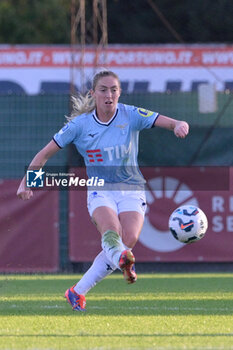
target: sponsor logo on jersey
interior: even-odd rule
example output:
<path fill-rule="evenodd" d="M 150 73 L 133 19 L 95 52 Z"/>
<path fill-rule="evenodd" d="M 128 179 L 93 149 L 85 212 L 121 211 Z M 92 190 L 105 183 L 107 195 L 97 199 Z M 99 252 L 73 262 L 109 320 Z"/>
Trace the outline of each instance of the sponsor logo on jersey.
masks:
<path fill-rule="evenodd" d="M 89 160 L 90 163 L 94 163 L 95 161 L 99 162 L 103 162 L 102 153 L 101 155 L 101 151 L 100 149 L 97 149 L 93 150 L 88 150 L 86 151 L 88 156 Z"/>
<path fill-rule="evenodd" d="M 142 108 L 137 108 L 138 113 L 143 117 L 149 117 L 153 115 L 154 113 L 155 112 Z"/>
<path fill-rule="evenodd" d="M 69 128 L 69 124 L 67 124 L 61 129 L 60 130 L 58 133 L 58 134 L 62 134 Z"/>
<path fill-rule="evenodd" d="M 109 161 L 113 161 L 115 159 L 119 159 L 124 158 L 130 154 L 132 149 L 132 145 L 131 141 L 127 147 L 125 144 L 112 146 L 106 147 L 101 151 L 101 149 L 90 150 L 86 150 L 87 155 L 90 163 L 99 162 L 103 162 L 103 153 Z"/>

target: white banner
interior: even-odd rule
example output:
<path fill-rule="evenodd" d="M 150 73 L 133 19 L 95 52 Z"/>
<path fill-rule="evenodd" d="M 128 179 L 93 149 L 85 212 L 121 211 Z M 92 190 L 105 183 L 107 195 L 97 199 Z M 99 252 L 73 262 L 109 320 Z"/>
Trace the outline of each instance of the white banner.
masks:
<path fill-rule="evenodd" d="M 217 90 L 222 91 L 232 86 L 233 82 L 233 46 L 221 45 L 189 45 L 129 46 L 122 45 L 110 46 L 104 50 L 98 52 L 92 47 L 86 47 L 84 52 L 78 47 L 74 49 L 69 46 L 11 46 L 1 45 L 0 50 L 0 93 L 22 92 L 29 94 L 52 92 L 56 90 L 53 83 L 57 83 L 57 91 L 68 90 L 68 85 L 72 80 L 79 91 L 80 86 L 91 81 L 96 71 L 104 67 L 112 70 L 117 73 L 123 84 L 123 90 L 128 93 L 137 92 L 162 92 L 170 90 L 183 91 L 196 90 L 199 83 L 208 83 L 215 84 Z"/>

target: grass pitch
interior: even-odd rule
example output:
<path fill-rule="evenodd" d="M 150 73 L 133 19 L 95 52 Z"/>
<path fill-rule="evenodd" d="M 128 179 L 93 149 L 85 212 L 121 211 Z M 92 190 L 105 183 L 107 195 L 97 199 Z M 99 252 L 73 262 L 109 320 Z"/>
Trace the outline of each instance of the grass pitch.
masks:
<path fill-rule="evenodd" d="M 0 275 L 0 349 L 80 349 L 144 349 L 171 350 L 190 349 L 194 350 L 215 349 L 233 349 L 233 274 L 139 274 L 137 283 L 133 285 L 127 285 L 120 274 L 114 274 L 97 285 L 87 296 L 87 313 L 74 312 L 63 297 L 65 290 L 72 285 L 79 279 L 81 275 Z"/>

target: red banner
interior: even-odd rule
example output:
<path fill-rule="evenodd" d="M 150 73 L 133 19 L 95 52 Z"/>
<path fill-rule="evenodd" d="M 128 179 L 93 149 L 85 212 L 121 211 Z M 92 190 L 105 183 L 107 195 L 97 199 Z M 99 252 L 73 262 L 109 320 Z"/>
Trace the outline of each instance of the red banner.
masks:
<path fill-rule="evenodd" d="M 137 262 L 152 262 L 156 261 L 167 262 L 193 262 L 197 261 L 214 262 L 229 262 L 233 260 L 233 168 L 205 167 L 195 167 L 193 168 L 149 168 L 141 169 L 147 180 L 147 200 L 148 206 L 143 229 L 138 242 L 134 249 Z M 101 249 L 100 242 L 100 236 L 90 219 L 86 206 L 86 193 L 82 191 L 70 191 L 69 196 L 70 211 L 69 230 L 70 247 L 69 255 L 72 262 L 91 261 Z M 183 244 L 174 239 L 168 228 L 168 220 L 171 213 L 177 207 L 188 203 L 200 207 L 205 213 L 208 219 L 209 225 L 206 235 L 202 240 L 191 244 Z M 76 169 L 72 169 L 72 174 Z"/>
<path fill-rule="evenodd" d="M 20 181 L 14 180 L 3 180 L 0 185 L 0 272 L 53 272 L 58 271 L 59 266 L 58 253 L 59 249 L 58 224 L 58 191 L 35 191 L 33 197 L 28 201 L 22 201 L 16 197 L 16 191 Z"/>
<path fill-rule="evenodd" d="M 51 47 L 47 46 L 35 47 L 15 46 L 5 47 L 7 46 L 0 47 L 0 67 L 69 67 L 73 65 L 81 67 L 84 66 L 87 68 L 105 65 L 111 67 L 196 67 L 200 66 L 217 67 L 233 67 L 233 47 L 229 45 L 209 46 L 171 46 L 118 46 L 110 46 L 103 50 L 96 50 L 87 46 L 84 52 L 80 47 L 72 48 L 70 46 L 64 47 L 55 46 Z"/>

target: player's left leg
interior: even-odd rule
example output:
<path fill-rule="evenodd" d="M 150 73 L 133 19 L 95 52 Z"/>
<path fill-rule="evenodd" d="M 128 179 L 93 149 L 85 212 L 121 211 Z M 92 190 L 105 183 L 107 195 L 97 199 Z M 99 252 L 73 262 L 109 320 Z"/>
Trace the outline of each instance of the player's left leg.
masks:
<path fill-rule="evenodd" d="M 92 219 L 101 235 L 101 245 L 105 253 L 107 258 L 111 261 L 113 265 L 121 269 L 119 265 L 121 254 L 125 251 L 125 247 L 122 240 L 122 230 L 118 215 L 116 211 L 109 207 L 105 206 L 100 206 L 95 209 L 92 216 Z M 131 253 L 129 250 L 129 256 Z"/>
<path fill-rule="evenodd" d="M 119 217 L 122 227 L 122 238 L 125 244 L 130 250 L 126 250 L 121 256 L 119 264 L 124 276 L 125 280 L 129 283 L 133 283 L 136 281 L 137 277 L 134 266 L 135 260 L 134 256 L 132 257 L 131 249 L 135 246 L 141 231 L 143 224 L 144 217 L 138 212 L 134 211 L 120 212 Z"/>
<path fill-rule="evenodd" d="M 119 219 L 122 230 L 122 239 L 124 243 L 128 248 L 132 249 L 135 245 L 138 240 L 141 230 L 143 225 L 146 208 L 146 200 L 145 193 L 142 189 L 142 191 L 127 191 L 122 193 L 120 202 L 118 203 Z M 132 283 L 136 281 L 137 277 L 136 275 L 134 261 L 134 255 L 132 259 L 127 251 L 123 255 L 120 260 L 121 269 L 123 270 L 124 277 L 128 283 Z M 124 261 L 128 262 L 125 265 Z M 131 262 L 129 263 L 130 258 Z"/>
<path fill-rule="evenodd" d="M 124 242 L 125 245 L 131 249 L 134 247 L 138 240 L 140 233 L 141 232 L 144 220 L 144 216 L 140 213 L 137 211 L 124 211 L 119 214 L 119 217 L 122 228 L 122 238 Z"/>
<path fill-rule="evenodd" d="M 101 245 L 107 257 L 115 266 L 119 267 L 119 259 L 121 254 L 125 249 L 122 240 L 122 230 L 118 215 L 118 207 L 117 209 L 118 198 L 120 191 L 104 190 L 106 191 L 88 191 L 88 210 L 93 222 L 96 226 L 101 235 Z"/>

